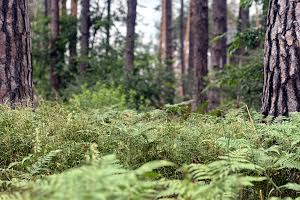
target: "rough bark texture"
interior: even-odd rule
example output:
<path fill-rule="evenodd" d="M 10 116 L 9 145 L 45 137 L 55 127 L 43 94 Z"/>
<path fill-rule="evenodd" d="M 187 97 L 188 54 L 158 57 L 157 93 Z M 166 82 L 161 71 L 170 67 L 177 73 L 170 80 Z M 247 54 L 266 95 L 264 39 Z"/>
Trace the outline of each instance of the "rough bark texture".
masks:
<path fill-rule="evenodd" d="M 184 0 L 180 0 L 180 53 L 181 71 L 181 95 L 184 96 L 185 96 L 186 93 L 185 88 L 186 88 L 185 83 L 185 52 L 184 54 L 185 44 L 184 21 Z"/>
<path fill-rule="evenodd" d="M 80 41 L 81 47 L 80 52 L 81 50 L 81 56 L 86 60 L 89 54 L 89 46 L 90 28 L 90 0 L 81 0 L 81 12 L 80 27 L 81 37 Z M 80 70 L 81 72 L 85 72 L 88 66 L 89 65 L 85 62 L 82 62 L 80 65 Z"/>
<path fill-rule="evenodd" d="M 134 57 L 135 37 L 135 32 L 136 18 L 137 12 L 136 14 L 137 0 L 127 0 L 128 11 L 127 14 L 127 27 L 126 42 L 124 60 L 125 66 L 125 70 L 128 77 L 131 76 L 133 70 L 134 64 Z"/>
<path fill-rule="evenodd" d="M 57 44 L 59 36 L 60 29 L 59 26 L 59 0 L 51 0 L 51 18 L 50 29 L 51 33 L 50 44 L 50 78 L 53 92 L 57 96 L 60 88 L 60 79 L 58 73 L 59 54 L 58 46 Z"/>
<path fill-rule="evenodd" d="M 270 115 L 274 116 L 287 115 L 291 112 L 296 112 L 300 111 L 300 75 L 299 77 L 300 69 L 300 4 L 299 0 L 270 0 L 270 3 L 267 22 L 267 28 L 265 44 L 264 78 L 264 86 L 262 104 L 262 113 L 265 115 Z"/>
<path fill-rule="evenodd" d="M 33 99 L 32 78 L 32 63 L 31 50 L 30 27 L 28 12 L 28 0 L 0 0 L 0 29 L 1 27 L 0 34 L 0 104 L 7 103 L 12 106 L 21 105 L 31 105 Z"/>
<path fill-rule="evenodd" d="M 106 30 L 106 48 L 105 46 L 106 52 L 106 56 L 108 56 L 110 51 L 110 44 L 111 32 L 110 34 L 111 26 L 111 20 L 112 22 L 111 15 L 111 0 L 107 0 L 107 19 L 105 28 Z"/>
<path fill-rule="evenodd" d="M 213 0 L 212 7 L 212 12 L 213 24 L 212 28 L 214 41 L 211 48 L 211 58 L 212 70 L 217 71 L 218 71 L 222 70 L 227 62 L 227 35 L 226 37 L 227 29 L 227 1 L 225 0 Z M 208 93 L 208 109 L 210 110 L 215 109 L 218 105 L 219 107 L 221 96 L 221 90 L 217 89 L 211 89 Z M 212 72 L 210 77 L 212 82 L 215 81 L 214 72 Z"/>
<path fill-rule="evenodd" d="M 71 0 L 71 8 L 72 26 L 72 34 L 69 40 L 69 51 L 70 53 L 69 62 L 71 66 L 76 66 L 77 48 L 76 49 L 77 43 L 77 26 L 78 4 L 78 0 Z"/>
<path fill-rule="evenodd" d="M 208 63 L 207 55 L 208 49 L 208 0 L 191 0 L 191 30 L 193 35 L 192 39 L 193 47 L 193 66 L 195 71 L 194 80 L 193 95 L 194 99 L 193 108 L 195 110 L 203 103 L 207 100 L 207 97 L 203 94 L 203 90 L 205 86 L 204 77 L 207 75 L 208 71 L 207 67 Z"/>

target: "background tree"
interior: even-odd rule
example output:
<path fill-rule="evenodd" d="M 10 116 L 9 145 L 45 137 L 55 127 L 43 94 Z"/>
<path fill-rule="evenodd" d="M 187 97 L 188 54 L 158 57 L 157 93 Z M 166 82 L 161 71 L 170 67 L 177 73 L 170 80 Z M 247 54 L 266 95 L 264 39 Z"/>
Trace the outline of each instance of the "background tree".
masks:
<path fill-rule="evenodd" d="M 211 58 L 212 72 L 210 78 L 212 79 L 209 81 L 215 81 L 216 77 L 215 78 L 214 73 L 217 71 L 223 70 L 225 65 L 227 62 L 227 6 L 227 1 L 225 0 L 213 0 L 212 7 L 212 20 L 213 18 L 212 33 L 213 41 L 211 49 Z M 215 108 L 220 104 L 221 96 L 221 90 L 214 88 L 208 92 L 209 110 L 211 110 Z"/>
<path fill-rule="evenodd" d="M 51 82 L 52 90 L 55 94 L 57 97 L 60 87 L 60 81 L 58 69 L 59 63 L 59 53 L 60 55 L 59 49 L 58 42 L 60 30 L 59 23 L 59 0 L 51 0 L 51 18 L 50 29 L 51 33 L 50 42 L 50 78 Z"/>
<path fill-rule="evenodd" d="M 80 43 L 80 48 L 81 56 L 83 60 L 86 60 L 89 54 L 89 50 L 90 24 L 90 0 L 81 0 L 81 10 L 80 29 L 81 36 Z M 87 67 L 88 65 L 86 61 L 82 61 L 80 65 L 80 70 L 81 72 L 85 72 L 87 69 Z"/>
<path fill-rule="evenodd" d="M 194 84 L 193 91 L 194 103 L 193 108 L 196 109 L 207 100 L 207 96 L 202 92 L 205 87 L 204 77 L 207 75 L 208 71 L 207 66 L 208 62 L 207 58 L 208 46 L 208 1 L 206 0 L 198 1 L 200 0 L 191 0 L 191 26 L 192 36 L 193 52 L 193 56 L 194 78 Z"/>
<path fill-rule="evenodd" d="M 113 0 L 107 0 L 107 17 L 105 25 L 106 41 L 106 48 L 105 46 L 106 56 L 108 56 L 109 55 L 110 49 L 111 31 L 112 17 L 111 11 L 112 1 Z"/>
<path fill-rule="evenodd" d="M 175 94 L 174 83 L 173 59 L 173 34 L 172 15 L 172 11 L 173 7 L 172 4 L 172 0 L 162 0 L 162 13 L 160 39 L 160 59 L 162 62 L 166 67 L 166 72 L 167 74 L 164 81 L 165 81 L 164 100 L 169 103 L 173 103 L 174 98 Z"/>
<path fill-rule="evenodd" d="M 78 7 L 78 0 L 71 0 L 71 19 L 70 17 L 71 23 L 71 31 L 70 29 L 71 34 L 69 38 L 69 47 L 70 57 L 69 62 L 71 66 L 75 66 L 76 62 L 77 52 L 77 25 Z"/>
<path fill-rule="evenodd" d="M 186 93 L 185 88 L 186 88 L 185 83 L 185 67 L 186 69 L 185 62 L 185 31 L 184 26 L 185 24 L 184 19 L 185 21 L 184 10 L 184 0 L 180 0 L 180 27 L 179 25 L 180 31 L 180 53 L 181 71 L 181 95 L 184 96 L 185 96 Z"/>
<path fill-rule="evenodd" d="M 31 47 L 28 0 L 0 0 L 1 9 L 0 13 L 1 19 L 0 42 L 0 103 L 7 103 L 13 106 L 20 104 L 23 105 L 30 105 L 33 99 L 32 76 Z"/>
<path fill-rule="evenodd" d="M 129 91 L 130 89 L 130 85 L 132 85 L 131 81 L 132 81 L 133 72 L 134 64 L 134 60 L 135 40 L 135 31 L 136 19 L 137 11 L 136 13 L 137 4 L 137 0 L 127 0 L 127 8 L 128 8 L 126 25 L 127 29 L 126 40 L 124 56 L 124 60 L 126 77 L 126 90 Z"/>
<path fill-rule="evenodd" d="M 286 1 L 271 1 L 268 16 L 266 38 L 265 42 L 264 81 L 263 98 L 262 113 L 265 115 L 279 116 L 280 115 L 287 115 L 291 112 L 296 112 L 300 111 L 300 86 L 300 78 L 299 74 L 300 66 L 300 56 L 298 32 L 300 25 L 296 22 L 299 16 L 297 11 L 300 7 L 300 3 L 295 1 Z"/>

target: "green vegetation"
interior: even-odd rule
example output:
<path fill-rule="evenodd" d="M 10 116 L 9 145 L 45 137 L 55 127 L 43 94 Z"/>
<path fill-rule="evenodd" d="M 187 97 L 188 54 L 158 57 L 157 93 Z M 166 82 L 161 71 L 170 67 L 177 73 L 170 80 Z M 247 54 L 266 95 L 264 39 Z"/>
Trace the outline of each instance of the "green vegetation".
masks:
<path fill-rule="evenodd" d="M 300 149 L 299 145 L 300 137 L 299 131 L 300 114 L 294 114 L 290 118 L 264 119 L 256 112 L 249 112 L 246 106 L 234 110 L 230 109 L 216 116 L 191 113 L 189 106 L 179 105 L 165 107 L 165 109 L 139 113 L 132 110 L 127 110 L 122 105 L 122 100 L 115 102 L 114 97 L 123 94 L 108 88 L 92 95 L 88 91 L 76 96 L 67 104 L 42 102 L 34 112 L 30 109 L 19 109 L 13 110 L 1 106 L 0 119 L 1 134 L 0 149 L 2 153 L 0 160 L 0 199 L 137 199 L 271 199 L 271 197 L 283 198 L 288 196 L 297 197 L 299 190 Z M 114 94 L 111 101 L 117 106 L 108 106 L 107 98 L 101 97 L 101 92 Z M 90 104 L 86 104 L 86 99 L 91 99 Z M 96 104 L 91 105 L 96 97 Z"/>

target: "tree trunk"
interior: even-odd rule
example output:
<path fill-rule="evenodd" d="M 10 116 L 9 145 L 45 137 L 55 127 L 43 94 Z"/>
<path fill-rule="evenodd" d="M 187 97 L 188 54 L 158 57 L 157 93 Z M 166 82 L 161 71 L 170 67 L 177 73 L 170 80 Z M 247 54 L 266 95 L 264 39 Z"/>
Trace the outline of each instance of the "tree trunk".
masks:
<path fill-rule="evenodd" d="M 76 66 L 77 50 L 76 45 L 77 47 L 77 26 L 78 4 L 78 0 L 71 0 L 71 11 L 72 23 L 72 27 L 70 31 L 72 32 L 71 36 L 69 39 L 69 51 L 70 53 L 69 62 L 72 67 Z"/>
<path fill-rule="evenodd" d="M 60 32 L 59 23 L 59 0 L 51 0 L 51 17 L 50 30 L 51 34 L 50 45 L 50 77 L 52 89 L 55 95 L 57 96 L 60 88 L 60 80 L 57 68 L 58 67 L 59 59 L 59 54 L 60 54 L 57 43 L 59 38 L 59 30 Z"/>
<path fill-rule="evenodd" d="M 111 27 L 111 0 L 107 0 L 107 19 L 105 28 L 106 30 L 106 48 L 105 46 L 106 52 L 106 56 L 108 56 L 110 51 L 110 39 L 111 35 L 110 31 Z"/>
<path fill-rule="evenodd" d="M 212 28 L 214 41 L 211 48 L 211 58 L 212 72 L 210 77 L 210 81 L 213 82 L 217 79 L 214 75 L 216 70 L 217 71 L 223 70 L 224 67 L 227 62 L 227 35 L 226 37 L 227 29 L 227 1 L 225 0 L 213 0 L 212 7 L 212 12 L 213 24 Z M 214 109 L 218 106 L 219 106 L 221 98 L 221 93 L 220 89 L 212 88 L 208 93 L 208 105 L 209 105 L 208 109 L 210 110 Z"/>
<path fill-rule="evenodd" d="M 0 35 L 0 104 L 7 103 L 13 107 L 19 105 L 31 105 L 33 100 L 32 75 L 31 39 L 30 38 L 30 29 L 28 1 L 26 0 L 0 0 L 0 5 L 1 9 L 0 14 L 1 21 L 0 22 L 1 26 Z"/>
<path fill-rule="evenodd" d="M 51 6 L 51 0 L 44 0 L 44 7 L 45 11 L 44 9 L 44 14 L 46 17 L 49 16 L 49 15 L 51 11 L 50 12 Z"/>
<path fill-rule="evenodd" d="M 185 87 L 186 89 L 185 82 L 185 39 L 184 18 L 185 18 L 184 13 L 184 0 L 180 0 L 180 53 L 181 71 L 181 95 L 184 97 L 186 94 Z"/>
<path fill-rule="evenodd" d="M 88 58 L 89 52 L 89 46 L 90 28 L 90 0 L 81 0 L 81 12 L 80 27 L 81 37 L 80 41 L 81 47 L 81 57 L 86 60 Z M 87 62 L 83 61 L 85 62 L 81 62 L 80 66 L 80 70 L 81 72 L 85 72 L 86 71 L 88 66 Z"/>
<path fill-rule="evenodd" d="M 195 110 L 203 103 L 208 99 L 204 93 L 203 95 L 203 90 L 205 87 L 204 77 L 207 75 L 208 71 L 207 67 L 208 61 L 207 57 L 208 47 L 208 1 L 206 0 L 191 0 L 191 29 L 192 33 L 193 55 L 193 66 L 195 71 L 194 80 L 193 95 L 194 99 L 193 108 Z"/>
<path fill-rule="evenodd" d="M 188 67 L 187 82 L 187 94 L 188 92 L 189 96 L 192 96 L 193 92 L 194 78 L 194 69 L 193 60 L 194 56 L 193 41 L 193 34 L 191 26 L 192 26 L 191 22 L 192 9 L 191 11 L 192 5 L 192 1 L 190 1 L 190 9 L 187 23 L 186 34 L 186 47 L 187 45 L 186 52 L 186 62 Z"/>
<path fill-rule="evenodd" d="M 300 28 L 300 2 L 287 0 L 271 0 L 269 8 L 267 24 L 267 28 L 265 44 L 264 79 L 264 84 L 262 104 L 262 112 L 265 116 L 269 115 L 276 116 L 284 115 L 286 116 L 291 112 L 296 112 L 300 111 L 300 78 L 299 74 L 300 70 L 300 36 L 299 32 Z"/>
<path fill-rule="evenodd" d="M 249 8 L 244 8 L 240 5 L 238 18 L 237 29 L 238 32 L 242 32 L 246 30 L 250 27 L 250 21 Z"/>
<path fill-rule="evenodd" d="M 137 0 L 127 0 L 128 11 L 127 14 L 127 27 L 126 42 L 124 59 L 125 67 L 126 74 L 128 78 L 131 77 L 134 65 L 134 57 L 135 37 L 135 32 L 136 18 L 137 12 L 136 14 Z"/>
<path fill-rule="evenodd" d="M 136 10 L 137 6 L 137 0 L 127 0 L 127 8 L 128 8 L 126 25 L 127 29 L 126 40 L 124 56 L 124 60 L 126 77 L 125 87 L 127 91 L 131 91 L 130 90 L 133 85 L 132 81 L 134 64 L 134 58 L 135 38 L 135 34 L 136 18 L 137 14 Z M 127 102 L 129 99 L 129 92 L 128 92 L 127 97 Z"/>
<path fill-rule="evenodd" d="M 160 58 L 162 62 L 166 65 L 166 73 L 167 77 L 165 79 L 166 84 L 165 85 L 165 99 L 166 103 L 173 103 L 175 92 L 174 83 L 175 81 L 173 69 L 173 41 L 172 36 L 173 32 L 172 21 L 172 0 L 162 0 L 162 19 L 161 26 L 160 47 Z"/>

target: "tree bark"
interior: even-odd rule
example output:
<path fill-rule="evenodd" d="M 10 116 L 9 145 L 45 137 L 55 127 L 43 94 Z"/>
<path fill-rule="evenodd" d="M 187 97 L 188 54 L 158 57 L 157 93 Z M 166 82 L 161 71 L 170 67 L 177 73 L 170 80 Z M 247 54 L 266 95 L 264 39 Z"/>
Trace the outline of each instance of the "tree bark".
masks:
<path fill-rule="evenodd" d="M 126 21 L 127 27 L 126 42 L 124 59 L 125 67 L 125 69 L 127 77 L 131 77 L 134 65 L 134 58 L 135 38 L 135 32 L 136 18 L 137 12 L 136 14 L 137 0 L 127 0 L 128 11 L 127 14 L 127 23 Z"/>
<path fill-rule="evenodd" d="M 58 68 L 59 60 L 59 56 L 60 52 L 59 51 L 57 41 L 58 43 L 60 29 L 59 24 L 59 0 L 51 0 L 51 17 L 50 30 L 51 34 L 50 43 L 50 77 L 52 89 L 55 95 L 57 96 L 60 88 L 60 80 L 57 68 Z"/>
<path fill-rule="evenodd" d="M 112 22 L 111 15 L 111 0 L 107 0 L 107 19 L 105 28 L 106 30 L 106 48 L 105 46 L 106 52 L 106 56 L 108 56 L 110 51 L 110 41 L 111 35 L 110 31 L 111 27 L 111 20 Z"/>
<path fill-rule="evenodd" d="M 237 30 L 238 32 L 242 32 L 246 30 L 250 27 L 250 21 L 249 8 L 243 8 L 240 4 L 238 19 L 237 26 Z"/>
<path fill-rule="evenodd" d="M 173 32 L 172 19 L 172 0 L 162 0 L 162 17 L 161 26 L 160 47 L 160 59 L 162 63 L 166 65 L 166 74 L 167 76 L 164 81 L 166 82 L 165 87 L 165 102 L 168 103 L 173 103 L 174 98 L 175 94 L 175 90 L 174 85 L 175 81 L 173 67 L 173 40 L 172 36 Z"/>
<path fill-rule="evenodd" d="M 185 87 L 186 89 L 185 82 L 185 51 L 184 53 L 185 45 L 185 38 L 184 31 L 185 33 L 184 26 L 184 0 L 180 0 L 180 52 L 181 70 L 181 95 L 184 97 L 186 94 Z"/>
<path fill-rule="evenodd" d="M 1 9 L 0 14 L 0 28 L 1 26 L 0 35 L 0 104 L 8 103 L 11 106 L 23 105 L 30 106 L 33 100 L 32 75 L 32 65 L 31 48 L 30 29 L 28 0 L 0 0 L 0 5 Z"/>
<path fill-rule="evenodd" d="M 50 12 L 51 6 L 51 0 L 44 0 L 44 7 L 45 11 L 44 9 L 44 14 L 46 17 L 49 16 L 49 15 L 51 11 Z"/>
<path fill-rule="evenodd" d="M 89 54 L 89 46 L 90 28 L 90 0 L 81 0 L 81 12 L 80 27 L 81 37 L 80 41 L 81 47 L 80 52 L 81 50 L 81 57 L 86 60 Z M 80 70 L 82 73 L 86 71 L 88 66 L 88 63 L 86 62 L 81 62 L 80 66 Z"/>
<path fill-rule="evenodd" d="M 225 0 L 213 0 L 212 7 L 213 29 L 213 37 L 215 40 L 211 48 L 211 56 L 212 68 L 212 72 L 210 77 L 212 82 L 216 81 L 216 77 L 214 77 L 214 71 L 218 71 L 223 70 L 227 62 L 227 35 L 226 37 L 227 29 L 227 1 Z M 215 109 L 220 104 L 221 96 L 221 91 L 220 89 L 212 88 L 208 93 L 208 102 L 209 106 L 208 109 L 211 110 Z"/>
<path fill-rule="evenodd" d="M 264 84 L 262 104 L 262 108 L 261 110 L 264 115 L 279 116 L 283 115 L 286 116 L 291 112 L 300 112 L 300 48 L 300 1 L 280 0 L 270 0 L 270 4 L 267 21 L 267 28 L 265 44 L 264 79 Z"/>
<path fill-rule="evenodd" d="M 70 30 L 72 33 L 71 37 L 69 39 L 69 51 L 70 53 L 69 62 L 71 66 L 76 66 L 77 50 L 77 26 L 78 4 L 78 0 L 71 0 L 71 8 L 72 26 L 72 30 Z"/>
<path fill-rule="evenodd" d="M 192 36 L 193 50 L 193 66 L 195 71 L 194 80 L 193 95 L 194 99 L 193 108 L 195 110 L 203 103 L 208 99 L 204 93 L 203 95 L 203 90 L 205 87 L 204 77 L 207 75 L 208 71 L 207 67 L 208 61 L 207 57 L 208 47 L 208 1 L 206 0 L 191 0 L 191 29 L 193 37 Z"/>

